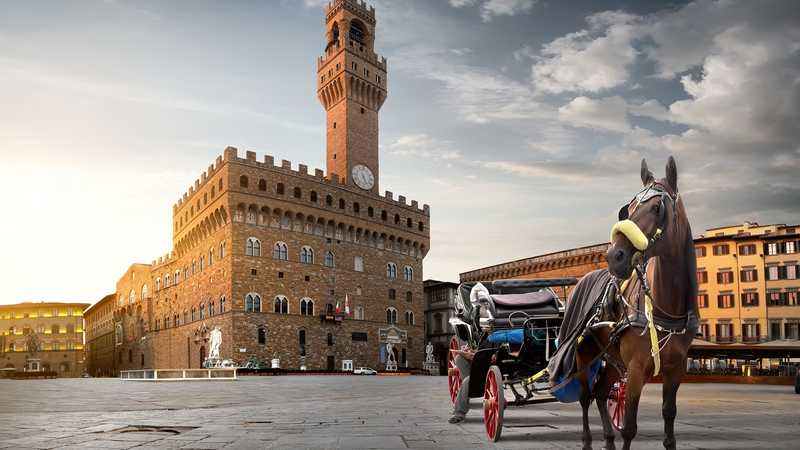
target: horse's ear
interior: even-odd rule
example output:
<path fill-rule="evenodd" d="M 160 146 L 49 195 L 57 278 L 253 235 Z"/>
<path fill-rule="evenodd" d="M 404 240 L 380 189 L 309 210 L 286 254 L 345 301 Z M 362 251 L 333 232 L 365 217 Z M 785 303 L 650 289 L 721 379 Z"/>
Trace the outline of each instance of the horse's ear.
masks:
<path fill-rule="evenodd" d="M 645 159 L 643 157 L 641 164 L 641 178 L 644 186 L 648 185 L 654 181 L 654 177 L 651 171 L 649 170 Z"/>
<path fill-rule="evenodd" d="M 666 180 L 669 186 L 674 193 L 678 193 L 677 180 L 677 169 L 675 161 L 673 157 L 674 156 L 670 156 L 667 163 L 666 168 Z"/>

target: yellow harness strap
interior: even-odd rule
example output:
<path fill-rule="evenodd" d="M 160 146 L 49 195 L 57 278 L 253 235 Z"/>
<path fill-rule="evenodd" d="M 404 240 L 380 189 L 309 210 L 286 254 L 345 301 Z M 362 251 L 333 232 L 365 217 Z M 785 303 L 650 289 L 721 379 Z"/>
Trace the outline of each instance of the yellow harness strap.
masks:
<path fill-rule="evenodd" d="M 649 244 L 649 240 L 636 223 L 627 219 L 618 222 L 612 227 L 610 239 L 612 242 L 616 234 L 623 233 L 631 243 L 637 250 L 642 251 L 646 250 Z"/>
<path fill-rule="evenodd" d="M 645 315 L 648 321 L 648 326 L 651 348 L 651 354 L 654 361 L 654 376 L 659 374 L 660 370 L 660 352 L 657 332 L 655 328 L 653 317 L 653 309 L 652 300 L 649 295 L 645 294 Z"/>
<path fill-rule="evenodd" d="M 528 378 L 525 380 L 526 384 L 531 384 L 538 380 L 540 378 L 547 373 L 547 368 L 541 370 L 532 376 Z"/>

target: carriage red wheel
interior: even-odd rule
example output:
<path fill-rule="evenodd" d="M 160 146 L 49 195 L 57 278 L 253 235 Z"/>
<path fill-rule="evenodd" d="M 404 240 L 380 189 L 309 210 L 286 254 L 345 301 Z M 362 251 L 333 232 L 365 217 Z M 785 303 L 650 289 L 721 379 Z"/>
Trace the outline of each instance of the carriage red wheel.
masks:
<path fill-rule="evenodd" d="M 483 403 L 484 409 L 484 422 L 487 436 L 491 442 L 497 442 L 501 435 L 503 423 L 503 417 L 505 404 L 503 379 L 498 366 L 491 366 L 487 372 L 484 393 L 484 399 Z"/>
<path fill-rule="evenodd" d="M 614 384 L 610 390 L 607 402 L 607 409 L 609 417 L 614 428 L 619 431 L 622 431 L 624 424 L 626 389 L 626 380 L 622 379 Z"/>
<path fill-rule="evenodd" d="M 455 403 L 456 398 L 461 385 L 461 379 L 460 372 L 455 363 L 456 353 L 454 350 L 459 350 L 458 341 L 454 335 L 451 339 L 448 354 L 448 381 L 450 397 L 452 402 Z"/>

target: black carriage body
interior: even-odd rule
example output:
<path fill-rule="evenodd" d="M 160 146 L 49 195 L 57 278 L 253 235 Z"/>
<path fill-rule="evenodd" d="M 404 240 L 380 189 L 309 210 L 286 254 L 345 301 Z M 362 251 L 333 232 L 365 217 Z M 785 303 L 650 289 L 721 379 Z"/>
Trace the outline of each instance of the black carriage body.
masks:
<path fill-rule="evenodd" d="M 553 292 L 558 288 L 566 288 L 577 283 L 576 278 L 556 278 L 555 279 L 501 280 L 482 283 L 488 290 L 492 300 L 479 306 L 486 309 L 483 314 L 469 303 L 470 291 L 477 283 L 462 283 L 458 288 L 465 307 L 462 318 L 472 328 L 470 347 L 476 350 L 471 367 L 469 397 L 484 397 L 486 375 L 491 366 L 498 366 L 506 384 L 516 384 L 546 368 L 549 356 L 556 352 L 555 342 L 563 317 L 563 304 Z M 456 332 L 461 342 L 466 342 L 469 333 L 456 327 Z M 513 335 L 516 339 L 510 343 L 497 339 L 498 333 L 502 336 Z M 523 296 L 514 294 L 528 294 Z"/>

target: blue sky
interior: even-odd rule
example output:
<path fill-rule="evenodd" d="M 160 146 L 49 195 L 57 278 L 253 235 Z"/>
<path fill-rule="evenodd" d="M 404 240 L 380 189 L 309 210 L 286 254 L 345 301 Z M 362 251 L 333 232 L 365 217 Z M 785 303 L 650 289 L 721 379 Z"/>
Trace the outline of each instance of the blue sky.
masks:
<path fill-rule="evenodd" d="M 800 4 L 790 1 L 731 1 L 667 2 L 491 0 L 377 0 L 377 52 L 388 58 L 389 95 L 381 113 L 381 188 L 432 205 L 432 242 L 424 277 L 456 280 L 459 272 L 503 261 L 605 241 L 617 208 L 639 188 L 638 165 L 643 156 L 659 176 L 669 155 L 677 157 L 680 186 L 696 235 L 705 228 L 744 221 L 798 223 L 800 191 Z M 0 303 L 42 299 L 94 301 L 110 291 L 130 262 L 148 262 L 171 249 L 171 205 L 227 145 L 324 169 L 324 113 L 315 96 L 315 60 L 325 46 L 321 1 L 87 1 L 11 2 L 0 16 L 0 148 L 7 219 L 0 222 L 0 235 L 9 237 L 0 266 Z"/>

